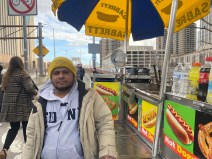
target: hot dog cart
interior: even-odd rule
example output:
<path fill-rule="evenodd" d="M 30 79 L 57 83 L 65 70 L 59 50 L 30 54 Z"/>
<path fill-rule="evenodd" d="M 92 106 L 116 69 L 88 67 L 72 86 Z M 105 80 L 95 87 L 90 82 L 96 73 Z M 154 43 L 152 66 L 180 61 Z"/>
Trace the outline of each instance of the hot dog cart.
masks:
<path fill-rule="evenodd" d="M 138 157 L 138 158 L 143 156 L 143 154 L 150 158 L 152 157 L 152 150 L 154 146 L 155 130 L 157 125 L 156 118 L 158 115 L 159 104 L 163 102 L 162 108 L 160 133 L 159 138 L 159 157 L 169 159 L 169 158 L 180 159 L 209 159 L 208 155 L 210 151 L 212 143 L 212 106 L 206 103 L 191 100 L 172 95 L 172 93 L 167 93 L 171 90 L 170 86 L 166 86 L 166 91 L 164 99 L 160 102 L 159 97 L 159 90 L 158 86 L 151 83 L 126 83 L 121 85 L 121 83 L 114 80 L 116 80 L 114 75 L 96 74 L 92 78 L 93 83 L 92 86 L 96 89 L 98 85 L 102 85 L 117 92 L 117 94 L 113 95 L 102 96 L 105 101 L 111 110 L 115 121 L 115 125 L 117 145 L 119 156 L 123 158 L 127 156 L 133 158 Z M 127 152 L 122 150 L 127 144 L 129 148 Z M 179 128 L 186 130 L 180 136 Z M 116 107 L 112 108 L 111 103 L 116 103 Z M 176 121 L 178 121 L 178 128 L 177 126 Z"/>
<path fill-rule="evenodd" d="M 95 74 L 91 75 L 91 84 L 94 89 L 100 94 L 110 109 L 112 113 L 112 115 L 115 125 L 116 137 L 116 141 L 117 149 L 119 156 L 120 159 L 125 158 L 151 158 L 151 150 L 149 146 L 145 143 L 141 142 L 141 140 L 138 133 L 138 129 L 134 130 L 136 128 L 131 128 L 131 125 L 127 125 L 125 121 L 125 113 L 124 115 L 125 110 L 124 103 L 121 99 L 123 95 L 121 83 L 116 81 L 115 77 L 114 75 L 102 74 Z M 127 101 L 131 101 L 135 103 L 135 97 L 133 93 L 133 88 L 131 93 L 129 88 L 128 89 L 125 100 Z M 116 93 L 110 95 L 109 93 L 107 94 L 103 94 L 108 92 L 101 92 L 100 88 L 110 91 L 111 90 L 115 91 Z M 150 84 L 148 83 L 143 83 L 141 84 L 145 87 Z M 138 111 L 134 108 L 135 109 L 131 111 L 135 111 L 133 114 Z M 114 106 L 113 108 L 113 103 L 115 104 Z M 139 84 L 140 86 L 140 83 L 136 83 Z"/>
<path fill-rule="evenodd" d="M 103 74 L 93 73 L 95 74 L 91 74 L 90 77 L 90 82 L 92 89 L 93 87 L 93 83 L 96 82 L 114 82 L 115 80 L 115 75 L 107 74 Z"/>
<path fill-rule="evenodd" d="M 145 153 L 146 156 L 151 158 L 154 145 L 156 122 L 156 118 L 158 115 L 158 107 L 161 102 L 159 99 L 159 90 L 158 86 L 151 83 L 130 83 L 122 84 L 115 81 L 115 75 L 99 74 L 95 74 L 92 78 L 92 85 L 95 90 L 99 84 L 110 89 L 115 90 L 118 94 L 103 96 L 103 98 L 108 105 L 112 112 L 117 136 L 117 147 L 120 148 L 119 153 L 119 157 L 125 157 L 126 151 L 122 151 L 123 145 L 130 145 L 130 149 L 127 153 L 129 158 L 129 153 L 133 159 L 135 157 L 140 157 Z M 163 100 L 162 117 L 159 139 L 159 143 L 160 157 L 169 159 L 170 158 L 179 159 L 177 158 L 190 159 L 208 159 L 209 152 L 212 144 L 212 139 L 211 135 L 212 131 L 212 106 L 206 103 L 191 100 L 172 95 L 171 93 L 165 93 L 165 96 Z M 181 128 L 186 130 L 183 135 L 190 132 L 187 136 L 180 136 L 173 119 L 179 122 Z M 171 88 L 166 85 L 166 92 L 170 92 Z M 116 103 L 115 107 L 110 103 Z M 173 115 L 171 120 L 169 115 Z"/>
<path fill-rule="evenodd" d="M 163 102 L 161 118 L 162 118 L 159 139 L 159 152 L 157 157 L 169 159 L 171 158 L 178 159 L 208 159 L 207 154 L 208 156 L 210 150 L 209 145 L 211 146 L 212 134 L 212 106 L 206 103 L 191 100 L 172 95 L 170 86 L 166 86 L 166 92 L 163 101 L 159 101 L 159 90 L 158 86 L 151 83 L 127 83 L 123 84 L 115 81 L 115 75 L 95 74 L 92 78 L 93 86 L 95 90 L 99 84 L 111 89 L 116 90 L 117 94 L 109 96 L 102 96 L 103 98 L 111 109 L 115 123 L 116 138 L 119 155 L 120 158 L 130 157 L 131 158 L 136 158 L 146 157 L 152 158 L 152 152 L 154 145 L 156 123 L 156 119 L 160 103 Z M 172 119 L 180 121 L 180 123 L 183 129 L 187 128 L 186 133 L 190 132 L 190 136 L 184 142 L 185 136 L 184 138 L 179 135 L 172 120 L 168 119 L 168 113 L 172 115 Z M 116 103 L 116 107 L 111 108 L 111 103 Z M 123 149 L 123 145 L 128 145 L 128 150 Z M 208 137 L 204 132 L 204 130 L 208 133 Z"/>
<path fill-rule="evenodd" d="M 161 134 L 159 137 L 159 152 L 161 158 L 186 159 L 209 159 L 208 155 L 212 148 L 212 106 L 206 103 L 191 100 L 172 95 L 171 93 L 166 93 L 163 103 L 162 120 L 161 126 L 160 130 Z M 121 99 L 123 111 L 123 115 L 120 119 L 126 122 L 138 135 L 151 150 L 153 147 L 154 136 L 156 123 L 155 121 L 157 116 L 158 106 L 160 102 L 156 91 L 152 91 L 153 93 L 149 90 L 150 86 L 140 84 L 140 88 L 137 84 L 128 84 L 122 85 L 122 94 Z M 184 134 L 181 132 L 177 126 L 181 127 L 181 129 L 185 129 Z M 137 110 L 132 112 L 132 107 L 136 107 L 137 103 Z M 177 125 L 175 122 L 177 121 L 180 123 Z M 167 87 L 167 91 L 171 90 Z M 188 136 L 182 136 L 185 135 L 186 132 Z"/>

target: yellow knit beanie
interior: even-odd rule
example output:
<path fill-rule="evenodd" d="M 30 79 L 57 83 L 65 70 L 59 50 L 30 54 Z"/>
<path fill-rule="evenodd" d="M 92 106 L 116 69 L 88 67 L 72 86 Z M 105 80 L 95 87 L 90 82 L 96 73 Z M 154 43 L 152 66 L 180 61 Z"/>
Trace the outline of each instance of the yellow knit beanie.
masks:
<path fill-rule="evenodd" d="M 49 75 L 51 76 L 53 70 L 57 68 L 61 68 L 64 67 L 69 69 L 74 75 L 76 78 L 76 67 L 74 66 L 72 61 L 67 58 L 63 57 L 56 57 L 50 64 L 48 68 Z"/>

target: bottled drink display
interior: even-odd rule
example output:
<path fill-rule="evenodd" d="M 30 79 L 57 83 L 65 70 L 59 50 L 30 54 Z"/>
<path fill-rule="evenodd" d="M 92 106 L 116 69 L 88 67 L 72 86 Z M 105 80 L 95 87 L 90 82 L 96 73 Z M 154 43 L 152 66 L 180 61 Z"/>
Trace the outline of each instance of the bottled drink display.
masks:
<path fill-rule="evenodd" d="M 212 57 L 207 57 L 205 61 L 205 64 L 201 67 L 200 71 L 199 82 L 199 91 L 198 89 L 197 99 L 200 101 L 205 102 L 206 100 L 208 89 L 209 75 L 211 67 L 212 61 Z"/>
<path fill-rule="evenodd" d="M 212 68 L 210 71 L 209 78 L 208 91 L 207 98 L 207 102 L 210 104 L 212 104 Z"/>
<path fill-rule="evenodd" d="M 173 72 L 173 78 L 172 93 L 175 95 L 179 95 L 180 91 L 180 85 L 179 81 L 181 76 L 181 74 L 184 68 L 183 67 L 182 63 L 178 63 L 178 64 L 175 68 Z"/>
<path fill-rule="evenodd" d="M 182 69 L 181 75 L 179 81 L 179 87 L 180 85 L 179 90 L 179 96 L 184 97 L 186 97 L 188 90 L 189 83 L 188 79 L 188 75 L 191 68 L 191 67 L 190 63 L 186 63 L 183 70 Z"/>
<path fill-rule="evenodd" d="M 194 100 L 197 100 L 198 87 L 198 83 L 200 71 L 201 63 L 193 63 L 193 67 L 191 69 L 188 74 L 188 79 L 189 83 L 188 90 L 186 97 L 186 98 Z"/>

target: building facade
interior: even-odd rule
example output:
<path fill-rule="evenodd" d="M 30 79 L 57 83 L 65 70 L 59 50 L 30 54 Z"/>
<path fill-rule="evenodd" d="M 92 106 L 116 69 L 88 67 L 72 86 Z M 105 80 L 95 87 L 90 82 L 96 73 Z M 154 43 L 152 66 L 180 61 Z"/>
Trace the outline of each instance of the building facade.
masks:
<path fill-rule="evenodd" d="M 210 44 L 210 47 L 212 47 L 212 33 L 211 35 L 212 27 L 212 12 L 208 13 L 210 14 L 202 19 L 204 20 L 200 20 L 200 28 L 201 28 L 199 32 L 199 36 L 198 49 L 201 49 L 208 48 Z M 212 10 L 211 8 L 210 12 L 211 11 Z"/>
<path fill-rule="evenodd" d="M 177 50 L 178 52 L 176 53 L 182 54 L 186 54 L 191 53 L 197 50 L 196 39 L 197 32 L 196 29 L 196 23 L 192 23 L 189 27 L 187 27 L 176 33 L 174 33 L 176 34 L 174 35 L 179 34 L 179 38 L 177 39 L 180 41 L 174 41 L 173 44 L 178 43 L 179 43 Z M 173 53 L 175 53 L 174 51 Z"/>
<path fill-rule="evenodd" d="M 194 23 L 192 23 L 189 27 L 185 28 L 178 32 L 173 34 L 173 41 L 171 47 L 171 65 L 175 65 L 180 62 L 182 63 L 191 62 L 190 58 L 187 58 L 189 57 L 184 55 L 189 54 L 196 52 L 197 49 L 196 44 L 197 39 L 196 32 L 197 34 L 196 28 L 196 24 Z M 156 50 L 165 50 L 167 35 L 167 31 L 165 31 L 164 35 L 165 36 L 156 38 Z"/>
<path fill-rule="evenodd" d="M 156 40 L 156 50 L 165 50 L 166 43 L 167 37 L 167 30 L 164 30 L 164 36 L 157 37 Z"/>
<path fill-rule="evenodd" d="M 162 66 L 164 57 L 164 50 L 154 50 L 153 46 L 129 46 L 127 50 L 127 66 L 140 67 L 150 67 L 154 65 L 158 65 Z"/>
<path fill-rule="evenodd" d="M 128 46 L 127 51 L 127 62 L 126 67 L 152 67 L 153 65 L 157 65 L 162 66 L 163 64 L 164 54 L 164 50 L 154 50 L 153 46 Z M 110 52 L 107 56 L 103 57 L 102 62 L 103 60 L 103 65 L 102 63 L 103 68 L 108 69 L 106 70 L 111 70 L 115 67 L 114 66 L 111 61 L 111 54 Z"/>
<path fill-rule="evenodd" d="M 121 41 L 110 39 L 106 39 L 102 38 L 99 43 L 100 45 L 100 67 L 102 67 L 102 59 L 112 52 L 114 50 L 118 48 L 123 45 L 123 42 Z"/>
<path fill-rule="evenodd" d="M 8 8 L 7 4 L 8 0 L 1 0 L 0 3 L 0 54 L 0 63 L 4 66 L 2 67 L 7 68 L 9 61 L 12 56 L 20 56 L 24 61 L 24 52 L 23 39 L 13 39 L 12 38 L 19 37 L 23 37 L 23 17 L 21 16 L 8 16 Z M 34 68 L 35 70 L 37 61 L 35 55 L 32 51 L 35 48 L 34 39 L 29 39 L 27 40 L 28 52 L 28 66 L 29 70 Z M 30 37 L 34 37 L 33 27 L 27 27 L 27 36 Z M 27 19 L 27 25 L 34 25 L 34 20 L 33 16 L 28 16 Z M 20 27 L 14 27 L 15 25 L 18 26 L 22 26 Z M 5 39 L 7 38 L 11 38 L 11 39 Z"/>

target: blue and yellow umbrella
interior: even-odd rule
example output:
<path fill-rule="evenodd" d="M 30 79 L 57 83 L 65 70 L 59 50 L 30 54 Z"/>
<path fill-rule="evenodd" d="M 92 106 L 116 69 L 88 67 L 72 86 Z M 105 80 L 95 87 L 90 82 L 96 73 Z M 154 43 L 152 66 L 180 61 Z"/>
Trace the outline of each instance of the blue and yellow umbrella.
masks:
<path fill-rule="evenodd" d="M 119 40 L 124 40 L 126 29 L 126 20 L 128 20 L 128 36 L 131 32 L 134 40 L 140 40 L 147 39 L 164 35 L 164 28 L 167 28 L 169 23 L 172 0 L 52 0 L 53 2 L 52 9 L 55 14 L 58 8 L 57 16 L 60 21 L 64 21 L 71 25 L 79 31 L 85 24 L 85 34 L 87 35 L 114 39 Z M 174 31 L 176 32 L 182 29 L 192 23 L 205 16 L 209 13 L 210 9 L 210 0 L 179 0 L 177 13 L 176 14 L 176 22 Z"/>

